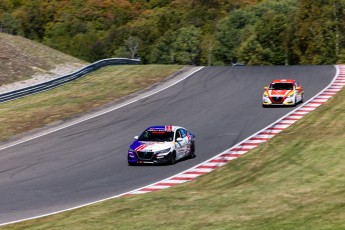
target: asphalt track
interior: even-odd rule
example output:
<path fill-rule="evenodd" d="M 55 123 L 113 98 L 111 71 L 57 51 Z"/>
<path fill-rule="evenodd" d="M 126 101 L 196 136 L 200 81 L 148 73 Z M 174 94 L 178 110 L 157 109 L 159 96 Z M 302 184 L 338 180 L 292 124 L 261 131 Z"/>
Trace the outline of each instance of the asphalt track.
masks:
<path fill-rule="evenodd" d="M 178 83 L 155 94 L 105 114 L 43 136 L 0 150 L 0 224 L 58 211 L 124 193 L 169 177 L 187 169 L 206 160 L 250 136 L 293 110 L 293 107 L 262 108 L 261 101 L 263 89 L 273 78 L 292 78 L 297 80 L 304 86 L 305 100 L 310 99 L 329 84 L 337 73 L 335 67 L 330 65 L 323 66 L 251 66 L 207 67 Z M 126 154 L 129 145 L 135 136 L 151 125 L 168 125 L 170 124 L 183 126 L 196 134 L 196 158 L 179 162 L 171 166 L 139 166 L 131 167 L 127 165 Z"/>

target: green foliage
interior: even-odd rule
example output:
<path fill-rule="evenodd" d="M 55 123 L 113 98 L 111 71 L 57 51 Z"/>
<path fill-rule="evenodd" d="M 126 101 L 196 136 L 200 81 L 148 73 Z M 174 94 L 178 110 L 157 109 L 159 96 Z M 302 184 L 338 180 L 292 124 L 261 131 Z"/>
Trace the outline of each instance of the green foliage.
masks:
<path fill-rule="evenodd" d="M 248 12 L 244 10 L 239 9 L 234 11 L 227 17 L 222 20 L 219 24 L 216 34 L 215 57 L 225 63 L 228 64 L 237 62 L 238 57 L 237 53 L 240 46 L 244 39 L 245 31 L 247 30 L 247 26 L 251 24 L 254 19 L 254 16 Z"/>
<path fill-rule="evenodd" d="M 20 32 L 19 27 L 20 29 L 20 21 L 14 17 L 9 13 L 5 13 L 2 15 L 0 15 L 0 31 L 6 33 L 7 33 L 15 35 Z"/>
<path fill-rule="evenodd" d="M 141 43 L 141 42 L 140 38 L 136 37 L 130 36 L 125 42 L 130 55 L 129 58 L 133 59 L 137 58 L 138 49 Z"/>
<path fill-rule="evenodd" d="M 246 41 L 242 43 L 238 53 L 239 53 L 239 59 L 250 65 L 270 64 L 271 63 L 264 61 L 269 59 L 273 54 L 268 48 L 264 48 L 258 41 L 258 40 L 254 33 L 253 35 L 252 35 L 246 39 Z"/>
<path fill-rule="evenodd" d="M 238 0 L 162 0 L 94 0 L 90 1 L 78 0 L 67 1 L 61 0 L 1 0 L 0 5 L 0 28 L 5 32 L 13 34 L 20 34 L 26 37 L 43 43 L 66 53 L 88 61 L 92 61 L 113 56 L 139 57 L 145 63 L 176 63 L 198 65 L 230 64 L 236 62 L 243 62 L 249 64 L 323 64 L 340 63 L 345 61 L 345 0 L 325 0 L 321 1 L 303 0 Z"/>
<path fill-rule="evenodd" d="M 296 1 L 267 1 L 247 9 L 241 9 L 231 12 L 228 17 L 223 20 L 219 25 L 217 32 L 217 47 L 215 51 L 215 55 L 226 63 L 243 62 L 250 64 L 289 64 L 290 55 L 291 51 L 289 49 L 292 37 L 290 35 L 293 25 L 291 20 L 294 16 L 296 9 Z"/>
<path fill-rule="evenodd" d="M 151 54 L 150 52 L 150 57 L 149 62 L 153 63 L 164 64 L 170 64 L 174 63 L 175 59 L 174 58 L 174 51 L 173 44 L 176 39 L 177 33 L 172 31 L 167 31 L 156 43 L 153 47 Z"/>
<path fill-rule="evenodd" d="M 186 64 L 195 65 L 199 63 L 200 56 L 201 50 L 201 30 L 193 26 L 189 26 L 191 27 L 187 27 L 181 28 L 178 32 L 178 37 L 177 35 L 176 40 L 173 44 L 175 60 L 176 63 L 181 64 Z"/>
<path fill-rule="evenodd" d="M 15 10 L 12 14 L 21 22 L 21 29 L 23 32 L 24 36 L 30 38 L 34 40 L 40 40 L 44 37 L 45 33 L 45 25 L 54 19 L 54 14 L 56 10 L 55 1 L 43 0 L 32 0 L 28 1 L 21 1 L 21 3 L 16 4 L 17 8 Z"/>
<path fill-rule="evenodd" d="M 299 63 L 306 64 L 310 63 L 317 64 L 331 64 L 337 62 L 337 55 L 339 55 L 339 47 L 344 48 L 345 43 L 341 45 L 337 37 L 342 35 L 340 35 L 339 27 L 344 28 L 344 19 L 343 15 L 340 15 L 339 9 L 345 7 L 344 1 L 337 1 L 333 0 L 323 1 L 318 1 L 302 0 L 300 4 L 300 8 L 295 22 L 300 26 L 296 30 L 294 44 L 294 52 L 299 59 Z"/>

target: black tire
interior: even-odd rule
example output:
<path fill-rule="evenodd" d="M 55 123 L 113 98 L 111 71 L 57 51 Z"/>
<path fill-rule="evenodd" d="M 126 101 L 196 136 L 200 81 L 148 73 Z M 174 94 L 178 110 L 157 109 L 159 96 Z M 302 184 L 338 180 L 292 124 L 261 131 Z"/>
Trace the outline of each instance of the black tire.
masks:
<path fill-rule="evenodd" d="M 195 150 L 195 144 L 193 141 L 190 148 L 190 158 L 192 159 L 196 157 Z"/>
<path fill-rule="evenodd" d="M 132 163 L 128 162 L 128 165 L 131 166 L 135 166 L 136 164 L 137 163 Z"/>
<path fill-rule="evenodd" d="M 171 153 L 170 165 L 172 165 L 176 164 L 176 155 L 175 151 Z"/>

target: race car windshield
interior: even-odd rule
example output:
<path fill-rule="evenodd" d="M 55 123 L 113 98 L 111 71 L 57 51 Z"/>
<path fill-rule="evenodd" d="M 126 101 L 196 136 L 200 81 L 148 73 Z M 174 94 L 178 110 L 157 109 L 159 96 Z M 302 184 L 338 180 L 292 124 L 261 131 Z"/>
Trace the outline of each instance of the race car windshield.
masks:
<path fill-rule="evenodd" d="M 173 141 L 174 132 L 158 131 L 146 131 L 142 133 L 138 139 L 140 141 L 145 141 L 160 142 Z"/>
<path fill-rule="evenodd" d="M 274 83 L 269 86 L 269 90 L 292 90 L 293 88 L 293 84 L 289 83 Z"/>

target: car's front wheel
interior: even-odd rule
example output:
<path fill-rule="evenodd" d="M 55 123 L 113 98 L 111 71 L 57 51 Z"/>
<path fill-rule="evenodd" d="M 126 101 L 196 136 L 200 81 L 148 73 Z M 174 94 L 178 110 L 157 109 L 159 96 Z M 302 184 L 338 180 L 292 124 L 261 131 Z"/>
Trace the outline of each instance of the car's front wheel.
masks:
<path fill-rule="evenodd" d="M 174 165 L 176 162 L 176 152 L 175 151 L 171 153 L 170 165 Z"/>
<path fill-rule="evenodd" d="M 195 144 L 193 141 L 190 147 L 190 157 L 191 159 L 196 157 L 195 150 Z"/>

